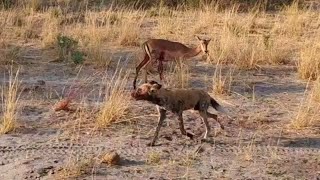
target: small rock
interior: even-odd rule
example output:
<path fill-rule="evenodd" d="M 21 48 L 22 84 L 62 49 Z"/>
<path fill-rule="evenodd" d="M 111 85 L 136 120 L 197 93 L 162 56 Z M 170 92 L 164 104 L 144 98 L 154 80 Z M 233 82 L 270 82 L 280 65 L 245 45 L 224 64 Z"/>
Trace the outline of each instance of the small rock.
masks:
<path fill-rule="evenodd" d="M 110 153 L 106 153 L 102 159 L 102 162 L 107 164 L 109 166 L 115 165 L 119 165 L 120 159 L 119 153 L 118 155 L 116 152 L 108 152 Z"/>

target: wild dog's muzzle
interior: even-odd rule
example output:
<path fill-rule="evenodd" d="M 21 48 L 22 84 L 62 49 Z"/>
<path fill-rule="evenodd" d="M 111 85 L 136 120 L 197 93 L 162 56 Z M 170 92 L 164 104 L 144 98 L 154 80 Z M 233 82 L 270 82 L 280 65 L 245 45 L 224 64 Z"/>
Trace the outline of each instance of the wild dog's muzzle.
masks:
<path fill-rule="evenodd" d="M 145 100 L 149 99 L 149 95 L 147 94 L 139 94 L 138 92 L 134 91 L 131 92 L 131 97 L 135 99 L 136 100 Z"/>

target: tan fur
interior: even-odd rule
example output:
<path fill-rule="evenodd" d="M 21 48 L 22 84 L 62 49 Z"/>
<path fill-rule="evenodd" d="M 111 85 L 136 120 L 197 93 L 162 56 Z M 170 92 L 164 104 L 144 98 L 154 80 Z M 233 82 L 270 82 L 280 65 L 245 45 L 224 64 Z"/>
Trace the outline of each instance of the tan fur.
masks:
<path fill-rule="evenodd" d="M 182 59 L 187 59 L 196 56 L 202 52 L 208 55 L 208 45 L 211 39 L 202 39 L 196 36 L 199 41 L 199 46 L 192 48 L 188 47 L 181 43 L 162 39 L 150 39 L 142 44 L 143 49 L 145 53 L 143 61 L 136 67 L 136 75 L 133 84 L 134 90 L 136 87 L 136 81 L 139 73 L 142 68 L 144 69 L 144 82 L 147 83 L 147 72 L 151 67 L 151 61 L 156 61 L 158 64 L 158 71 L 161 81 L 163 78 L 163 63 L 167 61 L 172 61 Z"/>
<path fill-rule="evenodd" d="M 166 117 L 166 111 L 169 110 L 178 115 L 179 124 L 180 130 L 182 134 L 192 138 L 192 134 L 185 132 L 182 116 L 183 111 L 191 109 L 197 110 L 202 118 L 206 128 L 204 138 L 205 140 L 210 132 L 209 122 L 208 124 L 207 118 L 212 118 L 216 120 L 220 125 L 223 130 L 224 128 L 220 121 L 218 120 L 217 115 L 209 113 L 208 109 L 210 105 L 218 111 L 225 112 L 221 106 L 206 92 L 202 90 L 196 89 L 172 89 L 160 88 L 163 86 L 152 80 L 151 82 L 143 84 L 136 90 L 132 92 L 132 97 L 138 100 L 145 100 L 157 105 L 157 107 L 159 114 L 159 119 L 154 136 L 153 140 L 150 144 L 152 147 L 155 143 L 161 126 L 163 122 Z"/>

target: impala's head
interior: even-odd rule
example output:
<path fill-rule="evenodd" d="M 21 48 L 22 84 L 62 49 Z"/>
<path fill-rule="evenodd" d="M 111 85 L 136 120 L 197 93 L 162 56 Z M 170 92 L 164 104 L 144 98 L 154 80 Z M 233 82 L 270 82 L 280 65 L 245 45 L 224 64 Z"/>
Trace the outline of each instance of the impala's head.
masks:
<path fill-rule="evenodd" d="M 208 54 L 209 53 L 208 49 L 208 45 L 211 40 L 212 39 L 203 39 L 197 36 L 195 37 L 200 41 L 200 45 L 203 53 Z"/>
<path fill-rule="evenodd" d="M 145 83 L 139 86 L 137 89 L 132 91 L 131 95 L 134 99 L 139 100 L 152 100 L 153 95 L 160 89 L 161 89 L 162 85 L 158 83 L 155 81 L 150 81 L 147 83 Z"/>

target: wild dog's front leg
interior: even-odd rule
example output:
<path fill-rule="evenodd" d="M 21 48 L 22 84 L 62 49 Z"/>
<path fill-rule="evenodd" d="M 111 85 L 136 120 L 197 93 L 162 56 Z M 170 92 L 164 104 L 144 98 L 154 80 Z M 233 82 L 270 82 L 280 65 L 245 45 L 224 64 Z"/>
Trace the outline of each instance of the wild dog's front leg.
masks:
<path fill-rule="evenodd" d="M 159 118 L 157 126 L 155 132 L 152 142 L 147 145 L 150 146 L 154 146 L 156 141 L 158 137 L 158 136 L 161 126 L 164 121 L 166 117 L 166 111 L 165 109 L 159 108 Z"/>
<path fill-rule="evenodd" d="M 200 111 L 199 113 L 202 118 L 203 121 L 205 125 L 206 130 L 205 134 L 203 138 L 205 141 L 207 138 L 208 134 L 210 134 L 210 128 L 207 118 L 207 112 L 205 111 Z"/>

